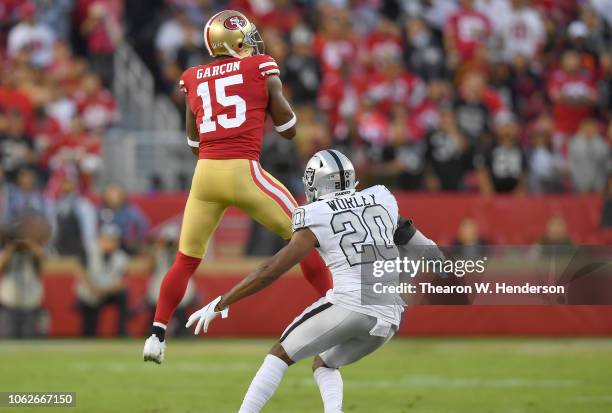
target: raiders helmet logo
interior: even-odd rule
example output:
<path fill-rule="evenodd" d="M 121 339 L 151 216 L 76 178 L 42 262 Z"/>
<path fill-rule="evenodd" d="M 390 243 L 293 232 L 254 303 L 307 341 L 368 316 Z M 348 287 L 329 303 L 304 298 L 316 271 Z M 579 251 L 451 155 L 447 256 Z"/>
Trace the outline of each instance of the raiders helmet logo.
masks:
<path fill-rule="evenodd" d="M 233 30 L 238 30 L 242 27 L 246 26 L 246 21 L 243 17 L 239 16 L 235 15 L 237 16 L 232 16 L 227 18 L 224 22 L 224 26 L 228 29 Z"/>
<path fill-rule="evenodd" d="M 305 171 L 304 177 L 306 182 L 308 186 L 312 186 L 314 181 L 315 171 L 313 168 L 307 168 Z"/>

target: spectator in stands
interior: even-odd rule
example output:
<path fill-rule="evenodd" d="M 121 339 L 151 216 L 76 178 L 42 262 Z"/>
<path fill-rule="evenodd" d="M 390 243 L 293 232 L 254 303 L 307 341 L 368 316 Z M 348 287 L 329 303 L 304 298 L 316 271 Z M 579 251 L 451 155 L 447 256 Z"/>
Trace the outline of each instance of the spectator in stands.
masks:
<path fill-rule="evenodd" d="M 10 30 L 7 43 L 7 50 L 10 57 L 15 58 L 20 54 L 26 55 L 30 63 L 34 66 L 40 68 L 45 68 L 51 63 L 53 56 L 53 43 L 55 38 L 54 34 L 50 28 L 38 22 L 36 18 L 36 8 L 34 4 L 27 0 L 20 8 L 21 21 Z"/>
<path fill-rule="evenodd" d="M 86 269 L 77 286 L 77 293 L 78 307 L 81 313 L 82 335 L 86 337 L 94 337 L 97 332 L 99 312 L 108 305 L 115 305 L 118 311 L 117 332 L 118 336 L 126 336 L 127 332 L 126 326 L 128 313 L 126 283 L 126 276 L 129 257 L 121 248 L 121 233 L 118 227 L 107 225 L 100 228 L 97 245 L 90 252 Z"/>
<path fill-rule="evenodd" d="M 18 172 L 15 184 L 9 184 L 7 190 L 5 211 L 2 222 L 6 224 L 18 221 L 21 217 L 35 213 L 43 216 L 47 218 L 48 222 L 52 222 L 52 206 L 39 189 L 37 176 L 32 169 L 22 168 Z"/>
<path fill-rule="evenodd" d="M 509 112 L 502 112 L 495 117 L 495 127 L 496 135 L 494 144 L 483 153 L 477 155 L 474 162 L 478 173 L 481 193 L 486 195 L 493 193 L 519 193 L 524 191 L 525 187 L 526 161 L 525 156 L 517 141 L 518 135 L 518 125 L 513 114 Z"/>
<path fill-rule="evenodd" d="M 471 147 L 480 146 L 490 132 L 490 122 L 491 112 L 483 99 L 486 86 L 486 81 L 483 75 L 477 72 L 472 72 L 466 74 L 461 84 L 460 95 L 454 102 L 454 109 L 458 128 L 467 139 Z"/>
<path fill-rule="evenodd" d="M 559 214 L 555 214 L 548 219 L 545 231 L 537 243 L 541 246 L 570 246 L 575 245 L 567 229 L 567 224 L 565 218 Z M 545 255 L 547 250 L 542 250 Z"/>
<path fill-rule="evenodd" d="M 476 10 L 474 6 L 474 0 L 459 0 L 460 8 L 447 19 L 445 31 L 445 45 L 448 56 L 448 63 L 452 69 L 456 67 L 459 63 L 472 58 L 478 49 L 486 46 L 492 32 L 492 27 L 488 17 Z"/>
<path fill-rule="evenodd" d="M 312 50 L 313 36 L 309 29 L 304 26 L 298 26 L 292 31 L 291 36 L 292 53 L 290 54 L 285 62 L 285 68 L 283 78 L 283 83 L 289 87 L 292 92 L 292 100 L 295 104 L 312 103 L 316 101 L 318 91 L 321 84 L 321 75 L 318 62 L 314 55 Z"/>
<path fill-rule="evenodd" d="M 430 132 L 427 137 L 428 155 L 428 161 L 435 177 L 435 189 L 447 191 L 452 190 L 459 190 L 463 188 L 463 178 L 466 171 L 469 160 L 469 145 L 467 140 L 460 131 L 456 124 L 455 115 L 451 106 L 443 106 L 440 111 L 438 127 Z"/>
<path fill-rule="evenodd" d="M 346 61 L 341 63 L 338 71 L 331 70 L 324 74 L 321 86 L 319 90 L 317 104 L 320 111 L 324 114 L 326 123 L 335 141 L 342 141 L 348 139 L 351 129 L 351 122 L 356 113 L 359 102 L 359 95 L 358 90 L 360 86 L 356 80 L 352 66 Z"/>
<path fill-rule="evenodd" d="M 411 16 L 417 16 L 421 18 L 431 27 L 437 32 L 441 32 L 449 17 L 457 10 L 458 6 L 456 0 L 434 0 L 430 1 L 415 1 L 401 2 L 406 11 Z"/>
<path fill-rule="evenodd" d="M 569 144 L 569 168 L 574 190 L 578 192 L 598 192 L 603 190 L 606 183 L 608 172 L 608 163 L 610 158 L 609 145 L 599 133 L 597 122 L 594 119 L 588 118 L 582 121 L 578 132 L 572 139 Z"/>
<path fill-rule="evenodd" d="M 569 25 L 567 30 L 568 40 L 567 49 L 571 50 L 577 53 L 584 70 L 589 73 L 592 78 L 596 78 L 598 74 L 598 57 L 594 47 L 596 47 L 589 37 L 589 30 L 585 23 L 580 20 L 576 20 Z"/>
<path fill-rule="evenodd" d="M 177 61 L 179 50 L 189 42 L 201 47 L 203 46 L 203 37 L 200 29 L 192 25 L 188 19 L 187 13 L 184 9 L 177 7 L 173 7 L 170 12 L 170 18 L 166 19 L 160 26 L 155 37 L 155 46 L 160 62 L 161 67 L 164 68 Z"/>
<path fill-rule="evenodd" d="M 588 35 L 586 42 L 591 45 L 592 49 L 596 55 L 605 52 L 609 49 L 609 45 L 612 34 L 610 30 L 610 26 L 606 23 L 604 14 L 599 14 L 597 10 L 590 5 L 586 4 L 581 7 L 580 15 L 580 19 L 585 25 L 588 31 Z"/>
<path fill-rule="evenodd" d="M 161 87 L 169 93 L 178 107 L 182 109 L 184 100 L 184 94 L 180 92 L 176 85 L 184 70 L 190 67 L 207 62 L 210 58 L 203 45 L 203 39 L 201 31 L 201 22 L 195 25 L 192 21 L 194 7 L 182 5 L 170 7 L 171 17 L 162 23 L 156 34 L 154 45 L 156 54 L 158 58 L 159 74 L 161 81 Z"/>
<path fill-rule="evenodd" d="M 105 189 L 102 198 L 102 203 L 99 208 L 98 215 L 101 226 L 114 225 L 119 228 L 120 234 L 121 245 L 124 250 L 131 254 L 135 254 L 140 251 L 148 235 L 149 224 L 147 219 L 139 208 L 127 200 L 125 189 L 118 184 L 110 184 Z"/>
<path fill-rule="evenodd" d="M 178 243 L 180 228 L 178 224 L 174 223 L 163 225 L 148 255 L 150 263 L 150 277 L 148 281 L 146 299 L 147 305 L 151 320 L 153 320 L 160 287 L 165 275 L 175 259 Z M 188 318 L 187 308 L 194 305 L 196 300 L 196 288 L 192 277 L 189 281 L 185 294 L 182 300 L 176 309 L 170 329 L 178 336 L 184 336 L 189 334 L 188 330 L 184 328 Z"/>
<path fill-rule="evenodd" d="M 31 338 L 44 334 L 43 327 L 39 323 L 42 314 L 41 309 L 44 291 L 41 279 L 41 270 L 42 264 L 45 259 L 44 245 L 48 239 L 50 229 L 44 217 L 34 214 L 23 216 L 17 221 L 13 221 L 7 231 L 3 234 L 2 247 L 0 251 L 0 305 L 7 316 L 9 327 L 9 336 L 19 338 Z"/>
<path fill-rule="evenodd" d="M 474 4 L 476 9 L 480 12 L 487 16 L 493 27 L 496 30 L 503 26 L 505 22 L 506 18 L 511 12 L 511 7 L 510 0 L 475 0 Z"/>
<path fill-rule="evenodd" d="M 546 93 L 542 88 L 543 80 L 540 74 L 532 69 L 532 62 L 521 54 L 515 56 L 508 69 L 508 77 L 506 81 L 502 86 L 506 88 L 506 92 L 510 96 L 512 109 L 518 115 L 524 119 L 530 120 L 535 118 L 547 109 Z"/>
<path fill-rule="evenodd" d="M 118 120 L 118 114 L 115 101 L 111 93 L 103 87 L 99 77 L 93 74 L 88 74 L 82 80 L 75 99 L 77 105 L 77 109 L 83 120 L 83 125 L 87 131 L 99 134 L 103 132 Z"/>
<path fill-rule="evenodd" d="M 27 132 L 24 118 L 20 112 L 16 111 L 12 111 L 5 116 L 6 123 L 6 127 L 0 127 L 0 164 L 5 172 L 6 176 L 9 181 L 14 182 L 19 170 L 24 167 L 33 168 L 37 168 L 37 155 L 35 151 L 33 138 Z"/>
<path fill-rule="evenodd" d="M 576 132 L 582 120 L 592 116 L 594 106 L 596 102 L 596 92 L 591 74 L 583 65 L 577 52 L 569 50 L 563 53 L 560 69 L 554 72 L 548 86 L 548 92 L 553 104 L 553 116 L 555 124 L 555 131 L 563 137 L 570 135 Z M 563 145 L 563 141 L 556 145 Z"/>
<path fill-rule="evenodd" d="M 107 87 L 111 85 L 113 74 L 113 54 L 122 37 L 121 20 L 122 5 L 120 1 L 114 0 L 94 0 L 85 2 L 86 8 L 84 11 L 85 17 L 80 26 L 81 34 L 86 38 L 88 55 L 91 65 L 92 70 L 102 79 L 103 84 Z"/>
<path fill-rule="evenodd" d="M 49 188 L 52 193 L 55 188 L 53 184 L 56 174 L 62 175 L 67 168 L 79 178 L 79 191 L 84 194 L 89 194 L 96 174 L 102 166 L 102 141 L 100 137 L 85 130 L 84 121 L 82 117 L 78 115 L 71 120 L 69 130 L 58 139 L 48 148 L 47 153 L 52 170 L 52 175 L 50 179 Z"/>
<path fill-rule="evenodd" d="M 453 243 L 452 256 L 459 258 L 481 258 L 485 256 L 487 252 L 487 241 L 482 238 L 478 222 L 473 217 L 466 217 L 461 221 L 458 229 L 456 238 Z"/>
<path fill-rule="evenodd" d="M 70 128 L 70 123 L 77 113 L 77 106 L 75 101 L 69 92 L 68 88 L 64 85 L 55 83 L 50 85 L 49 92 L 49 97 L 46 106 L 46 111 L 50 117 L 58 123 L 62 131 L 68 131 Z"/>
<path fill-rule="evenodd" d="M 378 21 L 373 31 L 364 33 L 364 50 L 360 52 L 362 63 L 365 67 L 365 70 L 376 70 L 375 66 L 379 60 L 385 59 L 391 56 L 402 56 L 404 47 L 401 35 L 401 29 L 393 19 L 383 16 L 379 16 Z"/>
<path fill-rule="evenodd" d="M 263 27 L 272 28 L 279 31 L 283 37 L 284 36 L 288 35 L 294 27 L 295 27 L 299 24 L 301 17 L 301 11 L 293 5 L 296 2 L 289 0 L 271 0 L 268 9 L 263 13 L 259 19 Z"/>
<path fill-rule="evenodd" d="M 350 14 L 346 9 L 326 7 L 324 12 L 321 13 L 318 31 L 313 42 L 313 49 L 320 63 L 324 78 L 329 74 L 341 70 L 342 65 L 354 59 L 357 54 L 357 40 L 354 33 L 345 28 L 351 27 Z"/>
<path fill-rule="evenodd" d="M 363 91 L 364 96 L 375 104 L 375 109 L 383 115 L 389 117 L 391 114 L 393 106 L 397 104 L 403 105 L 410 109 L 414 109 L 424 102 L 427 92 L 427 88 L 423 81 L 413 74 L 404 69 L 399 54 L 392 53 L 377 60 L 375 67 L 376 71 L 369 76 L 367 84 Z"/>
<path fill-rule="evenodd" d="M 83 266 L 87 264 L 88 251 L 94 248 L 97 237 L 97 220 L 96 209 L 90 201 L 78 193 L 78 178 L 70 175 L 66 173 L 59 181 L 58 196 L 55 202 L 55 233 L 53 243 L 59 255 L 66 256 L 73 256 L 77 258 Z"/>
<path fill-rule="evenodd" d="M 543 22 L 537 10 L 529 5 L 529 2 L 525 0 L 510 0 L 510 7 L 504 15 L 499 15 L 500 25 L 496 26 L 496 31 L 501 41 L 503 61 L 508 63 L 513 61 L 515 57 L 520 55 L 529 60 L 533 59 L 537 54 L 544 43 L 545 34 Z"/>
<path fill-rule="evenodd" d="M 439 40 L 425 23 L 420 18 L 408 18 L 405 24 L 406 46 L 404 56 L 407 68 L 421 78 L 426 80 L 442 77 L 446 72 L 444 57 L 444 52 Z"/>
<path fill-rule="evenodd" d="M 34 0 L 36 5 L 38 20 L 43 24 L 50 28 L 58 38 L 65 41 L 69 40 L 71 28 L 71 14 L 76 0 Z"/>
<path fill-rule="evenodd" d="M 529 188 L 531 193 L 554 193 L 564 191 L 563 179 L 563 175 L 565 171 L 565 161 L 560 153 L 555 151 L 552 145 L 552 131 L 548 131 L 544 125 L 535 127 L 532 136 L 532 143 L 529 155 Z"/>
<path fill-rule="evenodd" d="M 33 117 L 34 109 L 34 105 L 30 97 L 23 89 L 23 84 L 21 83 L 19 78 L 23 71 L 12 71 L 10 72 L 5 72 L 0 74 L 0 112 L 8 113 L 13 112 L 19 112 L 23 119 L 26 126 L 29 126 Z"/>

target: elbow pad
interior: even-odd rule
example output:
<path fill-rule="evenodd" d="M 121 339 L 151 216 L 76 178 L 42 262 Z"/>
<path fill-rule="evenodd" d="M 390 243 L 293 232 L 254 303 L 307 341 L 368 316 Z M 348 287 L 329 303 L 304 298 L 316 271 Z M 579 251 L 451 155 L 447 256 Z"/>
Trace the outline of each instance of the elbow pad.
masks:
<path fill-rule="evenodd" d="M 399 246 L 407 244 L 413 237 L 417 230 L 412 220 L 401 217 L 399 219 L 398 227 L 394 234 L 394 243 Z"/>

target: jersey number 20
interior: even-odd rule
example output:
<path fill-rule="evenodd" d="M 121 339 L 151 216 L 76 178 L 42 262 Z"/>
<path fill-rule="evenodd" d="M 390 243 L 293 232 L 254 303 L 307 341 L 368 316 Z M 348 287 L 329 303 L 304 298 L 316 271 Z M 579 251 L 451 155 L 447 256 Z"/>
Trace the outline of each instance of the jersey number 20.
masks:
<path fill-rule="evenodd" d="M 342 234 L 339 244 L 350 266 L 371 263 L 376 259 L 390 260 L 396 257 L 396 250 L 393 242 L 394 224 L 389 213 L 383 206 L 376 204 L 364 208 L 360 216 L 356 213 L 350 210 L 337 213 L 331 218 L 331 226 L 334 234 Z M 367 243 L 369 235 L 374 245 Z"/>
<path fill-rule="evenodd" d="M 236 116 L 232 118 L 225 114 L 221 114 L 216 117 L 216 122 L 212 119 L 213 115 L 209 82 L 200 83 L 197 88 L 197 95 L 202 99 L 203 113 L 203 117 L 199 129 L 200 134 L 216 131 L 217 127 L 217 123 L 222 127 L 226 129 L 236 128 L 242 125 L 246 119 L 246 101 L 239 96 L 226 94 L 226 87 L 243 83 L 242 73 L 226 77 L 219 78 L 214 81 L 216 102 L 225 108 L 233 106 L 235 107 Z"/>

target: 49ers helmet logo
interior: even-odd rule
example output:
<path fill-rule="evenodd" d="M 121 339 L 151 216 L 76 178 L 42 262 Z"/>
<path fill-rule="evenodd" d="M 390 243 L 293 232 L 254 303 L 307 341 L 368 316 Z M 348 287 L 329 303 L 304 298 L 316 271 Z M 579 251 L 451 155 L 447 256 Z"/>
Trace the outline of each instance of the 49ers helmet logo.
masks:
<path fill-rule="evenodd" d="M 242 27 L 246 27 L 246 21 L 243 17 L 236 15 L 234 16 L 229 17 L 224 21 L 224 25 L 227 29 L 234 30 L 238 30 Z"/>

